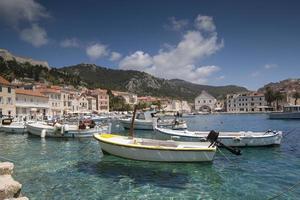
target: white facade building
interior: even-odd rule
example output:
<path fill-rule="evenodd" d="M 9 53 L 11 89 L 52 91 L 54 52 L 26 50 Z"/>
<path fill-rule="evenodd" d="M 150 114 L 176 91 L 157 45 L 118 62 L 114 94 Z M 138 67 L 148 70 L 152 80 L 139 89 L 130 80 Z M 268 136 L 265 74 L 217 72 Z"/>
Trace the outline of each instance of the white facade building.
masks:
<path fill-rule="evenodd" d="M 49 112 L 48 97 L 44 95 L 39 92 L 31 90 L 17 89 L 16 90 L 16 116 L 20 118 L 29 117 L 30 119 L 34 119 L 41 118 L 48 115 Z"/>
<path fill-rule="evenodd" d="M 171 111 L 183 113 L 191 112 L 191 108 L 187 102 L 188 101 L 173 100 L 172 101 L 168 103 L 166 107 L 163 109 L 166 111 Z"/>
<path fill-rule="evenodd" d="M 226 105 L 227 112 L 237 113 L 242 112 L 264 112 L 267 107 L 267 103 L 265 100 L 264 94 L 252 92 L 251 93 L 247 93 L 233 94 L 227 95 Z"/>
<path fill-rule="evenodd" d="M 16 111 L 15 102 L 15 90 L 7 80 L 0 76 L 0 117 L 2 117 L 2 115 L 13 116 L 15 116 Z"/>
<path fill-rule="evenodd" d="M 207 92 L 203 90 L 200 95 L 195 98 L 195 110 L 198 111 L 207 112 L 214 111 L 216 104 L 217 101 L 216 98 L 215 98 Z"/>

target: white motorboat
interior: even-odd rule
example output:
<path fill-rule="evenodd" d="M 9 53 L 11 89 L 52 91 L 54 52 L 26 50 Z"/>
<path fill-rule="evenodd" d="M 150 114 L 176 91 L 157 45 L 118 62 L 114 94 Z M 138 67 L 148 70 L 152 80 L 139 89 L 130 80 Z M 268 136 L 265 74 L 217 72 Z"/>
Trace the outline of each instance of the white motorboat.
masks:
<path fill-rule="evenodd" d="M 81 128 L 77 125 L 73 125 L 65 124 L 63 125 L 59 124 L 51 125 L 44 122 L 37 122 L 35 123 L 27 124 L 27 130 L 30 134 L 35 135 L 41 137 L 48 137 L 69 138 L 77 138 L 88 137 L 92 137 L 94 133 L 110 132 L 111 124 L 107 125 L 98 125 L 92 128 L 87 127 L 83 129 Z"/>
<path fill-rule="evenodd" d="M 238 132 L 219 132 L 219 134 L 218 141 L 219 141 L 227 146 L 234 146 L 238 147 L 247 146 L 258 146 L 279 145 L 281 142 L 282 136 L 282 132 L 280 131 L 253 132 L 251 131 L 240 131 Z M 155 130 L 165 135 L 179 137 L 183 139 L 188 139 L 194 141 L 204 141 L 210 132 L 206 131 L 198 131 L 178 130 L 174 130 L 158 127 L 156 127 Z"/>
<path fill-rule="evenodd" d="M 287 106 L 284 106 L 283 108 L 283 112 L 273 112 L 269 114 L 269 118 L 272 119 L 300 119 L 300 105 L 291 105 Z"/>
<path fill-rule="evenodd" d="M 1 120 L 1 124 L 0 131 L 8 133 L 26 133 L 26 126 L 25 122 L 19 121 L 15 121 L 11 118 L 6 118 Z"/>
<path fill-rule="evenodd" d="M 146 112 L 142 112 L 138 113 L 135 119 L 134 124 L 134 129 L 139 130 L 154 130 L 154 127 L 157 126 L 165 126 L 170 127 L 173 129 L 178 129 L 178 130 L 187 128 L 186 122 L 182 120 L 172 119 L 161 119 L 154 116 L 156 112 L 152 111 L 148 111 Z M 129 129 L 131 125 L 131 121 L 133 121 L 129 118 L 125 118 L 127 119 L 120 119 L 119 121 L 122 125 L 124 128 Z"/>
<path fill-rule="evenodd" d="M 18 134 L 21 133 L 25 133 L 27 132 L 26 128 L 26 124 L 23 122 L 12 122 L 11 124 L 7 125 L 2 125 L 1 127 L 1 131 L 5 132 L 6 133 L 14 133 Z"/>
<path fill-rule="evenodd" d="M 145 161 L 170 162 L 195 162 L 212 161 L 214 157 L 216 150 L 216 146 L 210 146 L 210 142 L 186 142 L 174 141 L 156 140 L 150 139 L 129 137 L 117 135 L 109 134 L 95 134 L 94 138 L 99 141 L 102 151 L 113 155 L 125 158 L 130 159 Z"/>

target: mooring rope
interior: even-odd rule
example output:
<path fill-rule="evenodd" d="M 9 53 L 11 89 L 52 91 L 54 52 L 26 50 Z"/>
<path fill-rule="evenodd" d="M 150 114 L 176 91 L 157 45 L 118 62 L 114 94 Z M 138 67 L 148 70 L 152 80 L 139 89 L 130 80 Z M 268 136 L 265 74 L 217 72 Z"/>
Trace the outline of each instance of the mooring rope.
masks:
<path fill-rule="evenodd" d="M 299 185 L 300 185 L 300 181 L 296 183 L 290 187 L 278 194 L 270 198 L 268 198 L 268 200 L 272 200 L 277 198 L 288 192 L 292 191 L 297 188 L 295 187 Z"/>
<path fill-rule="evenodd" d="M 296 130 L 298 129 L 296 128 L 295 128 L 291 130 L 287 132 L 287 133 L 283 135 L 283 137 L 287 137 L 288 135 L 292 133 Z"/>

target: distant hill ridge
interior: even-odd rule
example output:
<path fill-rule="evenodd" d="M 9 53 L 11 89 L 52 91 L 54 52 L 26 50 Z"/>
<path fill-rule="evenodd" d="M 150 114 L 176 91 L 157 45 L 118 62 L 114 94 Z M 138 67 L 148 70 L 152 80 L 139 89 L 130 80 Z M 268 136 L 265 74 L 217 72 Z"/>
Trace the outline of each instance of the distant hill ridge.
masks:
<path fill-rule="evenodd" d="M 99 87 L 105 89 L 117 90 L 122 91 L 127 91 L 138 94 L 140 96 L 145 96 L 147 95 L 159 97 L 167 97 L 177 99 L 187 100 L 193 102 L 195 97 L 200 94 L 202 90 L 205 90 L 215 97 L 218 98 L 224 98 L 226 94 L 231 93 L 244 92 L 248 90 L 246 88 L 233 85 L 223 86 L 214 86 L 194 84 L 183 80 L 175 79 L 168 80 L 155 77 L 147 73 L 133 70 L 124 70 L 107 68 L 90 64 L 80 64 L 72 66 L 67 66 L 60 68 L 49 68 L 48 63 L 46 65 L 40 64 L 44 61 L 36 61 L 30 58 L 22 58 L 13 55 L 6 50 L 0 49 L 0 74 L 10 80 L 16 79 L 27 80 L 28 78 L 34 81 L 40 81 L 49 82 L 53 84 L 68 84 L 76 86 L 85 86 L 89 88 L 95 88 Z"/>
<path fill-rule="evenodd" d="M 14 55 L 9 52 L 8 50 L 4 49 L 0 49 L 0 58 L 1 56 L 4 60 L 9 61 L 13 60 L 14 58 L 17 62 L 21 63 L 25 63 L 27 62 L 31 64 L 32 65 L 40 65 L 45 67 L 49 69 L 50 69 L 48 62 L 44 61 L 40 61 L 32 59 L 33 58 L 28 58 Z"/>
<path fill-rule="evenodd" d="M 268 87 L 275 91 L 287 91 L 285 92 L 292 91 L 296 91 L 300 92 L 300 79 L 298 78 L 294 79 L 286 79 L 278 82 L 272 83 L 274 82 L 269 83 L 262 87 L 263 88 L 258 89 L 258 91 L 262 92 L 266 91 L 266 87 L 267 89 Z"/>
<path fill-rule="evenodd" d="M 87 83 L 91 87 L 99 87 L 109 89 L 125 91 L 136 93 L 141 96 L 149 95 L 153 96 L 164 97 L 169 97 L 178 99 L 182 99 L 190 101 L 194 101 L 194 98 L 201 93 L 202 90 L 205 90 L 215 97 L 219 98 L 229 93 L 234 93 L 248 91 L 246 88 L 233 85 L 223 86 L 217 86 L 201 85 L 188 82 L 183 80 L 175 79 L 168 80 L 155 77 L 147 73 L 138 71 L 130 70 L 125 70 L 113 69 L 97 66 L 93 64 L 79 64 L 77 65 L 64 67 L 59 69 L 65 73 L 71 73 L 80 76 L 81 80 Z"/>

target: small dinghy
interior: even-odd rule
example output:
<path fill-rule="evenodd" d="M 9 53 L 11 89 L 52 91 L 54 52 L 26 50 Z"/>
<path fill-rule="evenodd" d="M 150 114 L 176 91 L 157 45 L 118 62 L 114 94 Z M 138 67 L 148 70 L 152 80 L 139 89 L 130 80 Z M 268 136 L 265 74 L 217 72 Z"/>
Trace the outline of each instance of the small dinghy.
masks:
<path fill-rule="evenodd" d="M 167 140 L 156 140 L 152 139 L 140 138 L 133 137 L 134 123 L 136 110 L 136 106 L 135 106 L 130 128 L 129 137 L 125 136 L 116 135 L 110 134 L 95 134 L 94 138 L 99 141 L 102 152 L 129 159 L 144 161 L 169 162 L 197 162 L 212 161 L 216 152 L 216 147 L 223 144 L 217 143 L 218 133 L 211 131 L 207 138 L 208 142 L 186 142 Z M 240 156 L 240 151 L 228 147 L 228 150 Z"/>
<path fill-rule="evenodd" d="M 235 146 L 239 147 L 248 146 L 260 146 L 279 145 L 281 142 L 282 136 L 282 132 L 280 131 L 253 132 L 251 131 L 241 131 L 239 132 L 219 132 L 219 134 L 218 141 L 219 141 L 228 146 Z M 189 139 L 195 141 L 205 141 L 206 138 L 209 133 L 210 132 L 202 131 L 198 131 L 178 130 L 174 130 L 158 127 L 154 129 L 160 133 L 171 136 L 179 137 L 185 139 Z"/>
<path fill-rule="evenodd" d="M 14 120 L 12 118 L 2 119 L 2 124 L 0 129 L 2 132 L 9 133 L 18 134 L 25 133 L 27 132 L 26 127 L 26 126 L 25 122 L 12 121 Z"/>
<path fill-rule="evenodd" d="M 47 137 L 68 138 L 76 138 L 91 137 L 96 133 L 106 132 L 110 132 L 111 125 L 110 124 L 106 125 L 97 125 L 91 128 L 92 127 L 85 126 L 83 127 L 79 125 L 59 124 L 57 123 L 53 125 L 54 124 L 49 124 L 45 122 L 37 122 L 35 123 L 27 124 L 27 130 L 30 134 L 35 135 L 41 137 Z"/>

